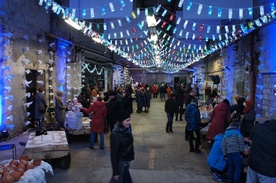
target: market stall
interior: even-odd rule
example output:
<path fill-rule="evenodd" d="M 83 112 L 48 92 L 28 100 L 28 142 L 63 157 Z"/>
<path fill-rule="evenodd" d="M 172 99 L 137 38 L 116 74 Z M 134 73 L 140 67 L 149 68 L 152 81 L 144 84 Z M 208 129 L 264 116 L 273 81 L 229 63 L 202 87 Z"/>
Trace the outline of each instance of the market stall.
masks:
<path fill-rule="evenodd" d="M 65 131 L 48 131 L 47 134 L 36 136 L 36 134 L 32 132 L 29 136 L 27 143 L 24 150 L 23 155 L 29 156 L 30 159 L 34 159 L 38 158 L 46 160 L 47 159 L 60 159 L 60 165 L 62 169 L 67 169 L 70 167 L 71 159 L 68 142 L 66 136 Z"/>

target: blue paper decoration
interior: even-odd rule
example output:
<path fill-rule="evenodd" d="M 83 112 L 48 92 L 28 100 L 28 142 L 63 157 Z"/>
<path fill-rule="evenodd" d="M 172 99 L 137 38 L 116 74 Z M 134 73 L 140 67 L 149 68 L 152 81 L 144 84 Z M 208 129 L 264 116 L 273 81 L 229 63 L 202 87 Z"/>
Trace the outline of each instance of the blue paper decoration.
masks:
<path fill-rule="evenodd" d="M 218 8 L 218 17 L 221 18 L 222 16 L 222 8 Z"/>
<path fill-rule="evenodd" d="M 208 9 L 208 15 L 211 15 L 212 13 L 212 6 L 209 6 Z"/>

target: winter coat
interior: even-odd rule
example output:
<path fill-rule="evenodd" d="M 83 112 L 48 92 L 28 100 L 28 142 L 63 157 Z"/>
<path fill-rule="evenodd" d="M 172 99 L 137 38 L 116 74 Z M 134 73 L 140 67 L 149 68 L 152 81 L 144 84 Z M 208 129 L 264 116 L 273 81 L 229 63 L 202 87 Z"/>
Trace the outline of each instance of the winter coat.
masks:
<path fill-rule="evenodd" d="M 158 91 L 160 92 L 158 93 L 166 93 L 166 89 L 164 85 L 161 85 Z"/>
<path fill-rule="evenodd" d="M 112 168 L 113 172 L 113 175 L 119 175 L 119 162 L 122 161 L 130 161 L 134 160 L 134 155 L 133 138 L 131 128 L 123 128 L 118 125 L 118 123 L 116 123 L 112 132 L 110 136 L 110 148 L 111 154 L 110 152 Z"/>
<path fill-rule="evenodd" d="M 66 118 L 66 116 L 65 112 L 66 106 L 63 105 L 62 98 L 58 96 L 56 96 L 55 99 L 55 117 L 56 121 L 60 123 L 64 123 Z"/>
<path fill-rule="evenodd" d="M 184 90 L 182 88 L 178 88 L 176 92 L 176 100 L 179 106 L 182 105 L 183 105 L 184 101 Z"/>
<path fill-rule="evenodd" d="M 189 104 L 186 108 L 185 117 L 185 119 L 187 123 L 187 130 L 192 131 L 199 131 L 201 126 L 200 127 L 201 123 L 200 112 L 196 104 L 194 103 Z"/>
<path fill-rule="evenodd" d="M 226 155 L 230 153 L 234 153 L 241 152 L 239 153 L 243 154 L 244 148 L 244 139 L 240 132 L 237 130 L 239 129 L 229 126 L 225 132 L 225 133 L 222 140 L 222 149 L 224 156 L 228 156 Z"/>
<path fill-rule="evenodd" d="M 251 131 L 251 130 L 254 126 L 255 121 L 256 117 L 256 113 L 254 109 L 252 108 L 251 110 L 244 114 L 244 117 L 242 121 L 241 128 L 241 132 L 243 136 L 248 137 Z"/>
<path fill-rule="evenodd" d="M 214 143 L 212 147 L 208 156 L 207 162 L 209 166 L 218 170 L 222 172 L 226 169 L 227 162 L 226 161 L 224 158 L 224 156 L 222 150 L 222 144 L 223 134 L 219 134 L 214 137 Z"/>
<path fill-rule="evenodd" d="M 177 111 L 177 107 L 178 107 L 176 103 L 176 100 L 174 98 L 170 98 L 166 100 L 165 105 L 165 112 L 168 113 L 175 113 Z"/>
<path fill-rule="evenodd" d="M 136 93 L 136 98 L 137 106 L 138 108 L 142 108 L 143 107 L 144 93 L 139 90 L 137 90 Z"/>
<path fill-rule="evenodd" d="M 167 87 L 166 92 L 168 98 L 169 98 L 171 93 L 172 93 L 172 91 L 171 87 Z"/>
<path fill-rule="evenodd" d="M 120 101 L 117 97 L 111 100 L 107 103 L 107 121 L 112 124 L 113 122 L 114 124 L 119 117 L 118 114 L 119 111 L 123 111 L 123 104 L 121 100 Z"/>
<path fill-rule="evenodd" d="M 230 109 L 229 105 L 223 102 L 221 102 L 214 108 L 210 115 L 212 120 L 206 136 L 206 138 L 210 140 L 214 140 L 214 138 L 216 135 L 224 132 L 230 122 Z"/>
<path fill-rule="evenodd" d="M 92 112 L 91 116 L 90 129 L 91 132 L 95 132 L 100 133 L 104 132 L 104 124 L 105 118 L 107 114 L 107 110 L 105 105 L 106 104 L 100 101 L 94 101 L 96 102 L 92 103 L 88 109 L 86 108 L 82 108 L 83 111 L 88 114 Z"/>
<path fill-rule="evenodd" d="M 153 93 L 158 93 L 158 87 L 155 85 L 153 85 L 152 88 L 151 88 Z"/>
<path fill-rule="evenodd" d="M 131 95 L 127 94 L 122 98 L 123 108 L 123 110 L 130 114 L 133 113 L 133 104 Z"/>
<path fill-rule="evenodd" d="M 250 134 L 249 138 L 252 140 L 252 144 L 250 148 L 250 151 L 248 160 L 248 164 L 250 168 L 257 172 L 266 176 L 272 177 L 276 177 L 276 144 L 276 120 L 270 120 L 263 123 L 264 124 L 259 124 L 253 127 Z"/>
<path fill-rule="evenodd" d="M 43 113 L 39 112 L 38 107 L 39 109 L 39 106 L 43 105 L 47 106 L 46 103 L 45 97 L 43 93 L 39 92 L 38 92 L 35 97 L 35 119 L 40 119 L 41 117 L 45 117 L 45 113 Z"/>
<path fill-rule="evenodd" d="M 146 91 L 144 94 L 144 107 L 146 107 L 150 108 L 151 94 L 151 92 L 150 91 Z"/>
<path fill-rule="evenodd" d="M 185 100 L 185 105 L 186 107 L 190 104 L 192 99 L 195 99 L 195 97 L 189 94 L 188 95 Z"/>

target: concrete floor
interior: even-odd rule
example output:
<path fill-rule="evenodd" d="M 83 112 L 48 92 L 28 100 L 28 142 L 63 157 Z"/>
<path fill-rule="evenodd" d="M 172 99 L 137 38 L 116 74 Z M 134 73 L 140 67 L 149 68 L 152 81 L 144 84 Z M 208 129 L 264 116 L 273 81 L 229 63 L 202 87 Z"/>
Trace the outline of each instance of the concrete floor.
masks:
<path fill-rule="evenodd" d="M 165 133 L 166 115 L 164 111 L 164 103 L 157 99 L 152 99 L 151 106 L 149 113 L 139 113 L 134 112 L 132 116 L 132 124 L 134 140 L 135 154 L 135 160 L 131 162 L 130 171 L 134 183 L 206 183 L 217 182 L 211 178 L 211 172 L 206 162 L 209 150 L 205 149 L 199 154 L 189 152 L 189 144 L 184 138 L 185 121 L 174 121 L 173 127 L 174 133 Z M 53 161 L 51 163 L 54 169 L 54 177 L 50 174 L 46 174 L 47 183 L 107 183 L 110 179 L 112 172 L 110 158 L 109 134 L 105 134 L 105 150 L 99 150 L 97 143 L 94 150 L 88 149 L 89 141 L 88 137 L 73 136 L 73 141 L 70 145 L 71 161 L 71 165 L 69 169 L 65 170 L 60 169 Z M 11 143 L 17 144 L 17 157 L 22 155 L 24 148 L 19 142 L 27 142 L 28 133 L 24 133 L 6 142 L 1 142 L 0 144 Z M 11 153 L 7 151 L 1 151 L 0 160 L 4 159 L 11 158 Z M 137 109 L 134 103 L 134 109 Z"/>

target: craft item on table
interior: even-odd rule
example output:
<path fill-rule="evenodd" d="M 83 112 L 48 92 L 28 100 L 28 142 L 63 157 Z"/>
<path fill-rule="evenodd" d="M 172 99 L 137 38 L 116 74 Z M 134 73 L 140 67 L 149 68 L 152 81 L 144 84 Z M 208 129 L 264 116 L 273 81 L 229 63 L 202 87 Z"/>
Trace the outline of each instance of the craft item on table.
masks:
<path fill-rule="evenodd" d="M 81 129 L 82 127 L 82 120 L 83 114 L 79 112 L 68 111 L 66 115 L 66 117 L 65 126 L 71 129 Z"/>
<path fill-rule="evenodd" d="M 69 101 L 69 109 L 74 112 L 80 112 L 81 107 L 82 109 L 82 105 L 79 101 L 78 103 L 78 99 L 76 97 L 72 100 L 74 101 Z"/>

